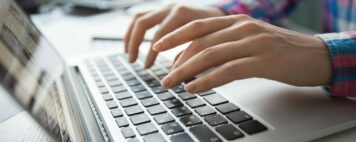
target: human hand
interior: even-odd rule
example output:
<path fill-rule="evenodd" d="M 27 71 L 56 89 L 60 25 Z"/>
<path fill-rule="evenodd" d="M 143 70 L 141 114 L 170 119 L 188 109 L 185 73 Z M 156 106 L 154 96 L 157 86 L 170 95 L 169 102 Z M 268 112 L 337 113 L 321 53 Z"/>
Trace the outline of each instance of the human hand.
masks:
<path fill-rule="evenodd" d="M 332 72 L 331 62 L 327 48 L 323 41 L 317 37 L 303 34 L 271 25 L 262 21 L 254 19 L 245 15 L 237 15 L 233 16 L 228 16 L 198 20 L 192 22 L 168 34 L 155 43 L 153 50 L 160 52 L 170 49 L 182 44 L 192 41 L 189 47 L 176 57 L 171 73 L 163 79 L 162 84 L 164 87 L 169 88 L 177 85 L 183 81 L 191 78 L 213 67 L 217 67 L 215 70 L 187 84 L 185 88 L 188 92 L 195 93 L 203 92 L 208 90 L 236 80 L 254 77 L 265 78 L 278 81 L 297 86 L 311 86 L 326 85 L 330 83 Z"/>
<path fill-rule="evenodd" d="M 183 6 L 173 5 L 169 5 L 160 10 L 148 12 L 144 12 L 136 14 L 133 21 L 130 26 L 126 34 L 124 39 L 125 47 L 125 53 L 129 53 L 129 62 L 133 63 L 137 59 L 139 47 L 142 42 L 144 38 L 145 32 L 156 25 L 160 25 L 159 29 L 158 29 L 153 38 L 152 43 L 153 45 L 157 41 L 162 37 L 180 27 L 194 20 L 206 18 L 211 17 L 222 16 L 225 14 L 217 8 L 198 8 Z M 157 55 L 157 52 L 151 49 L 148 54 L 147 58 L 145 62 L 145 68 L 148 68 L 153 65 Z"/>

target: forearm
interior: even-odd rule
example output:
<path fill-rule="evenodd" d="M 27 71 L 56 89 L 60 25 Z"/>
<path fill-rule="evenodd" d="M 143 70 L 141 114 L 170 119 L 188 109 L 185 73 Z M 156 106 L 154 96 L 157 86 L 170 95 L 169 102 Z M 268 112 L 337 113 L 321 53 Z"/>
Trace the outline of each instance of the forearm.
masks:
<path fill-rule="evenodd" d="M 356 97 L 356 31 L 349 31 L 351 32 L 336 33 L 326 34 L 322 34 L 316 35 L 324 40 L 329 49 L 330 58 L 332 59 L 333 71 L 333 78 L 330 91 L 332 96 L 351 96 Z"/>

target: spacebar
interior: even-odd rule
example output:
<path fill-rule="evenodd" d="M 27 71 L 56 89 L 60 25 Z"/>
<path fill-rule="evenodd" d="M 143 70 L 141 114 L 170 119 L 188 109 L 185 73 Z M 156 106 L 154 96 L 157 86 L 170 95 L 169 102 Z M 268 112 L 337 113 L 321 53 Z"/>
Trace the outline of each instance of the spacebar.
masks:
<path fill-rule="evenodd" d="M 189 129 L 192 134 L 201 142 L 221 142 L 222 140 L 213 132 L 206 126 L 204 125 L 200 125 L 193 127 Z"/>

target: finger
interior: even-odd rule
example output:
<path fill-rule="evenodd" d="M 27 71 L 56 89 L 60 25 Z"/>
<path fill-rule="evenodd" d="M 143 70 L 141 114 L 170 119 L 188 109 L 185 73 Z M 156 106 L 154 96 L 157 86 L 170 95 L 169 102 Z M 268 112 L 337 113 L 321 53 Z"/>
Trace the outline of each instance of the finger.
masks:
<path fill-rule="evenodd" d="M 153 50 L 152 51 L 152 47 L 149 51 L 148 55 L 147 56 L 144 64 L 144 68 L 147 69 L 151 67 L 154 63 L 155 59 L 156 60 L 158 54 L 159 53 Z"/>
<path fill-rule="evenodd" d="M 142 42 L 146 31 L 154 26 L 158 24 L 168 15 L 170 8 L 167 7 L 162 10 L 157 11 L 149 13 L 146 14 L 137 19 L 137 21 L 133 26 L 132 31 L 130 37 L 128 49 L 129 53 L 129 62 L 134 62 L 137 58 L 138 54 L 138 50 L 139 46 Z"/>
<path fill-rule="evenodd" d="M 210 90 L 211 89 L 226 84 L 235 80 L 245 79 L 248 78 L 255 77 L 259 77 L 261 69 L 258 65 L 260 62 L 258 58 L 254 57 L 246 57 L 248 58 L 244 58 L 231 61 L 225 64 L 211 72 L 193 81 L 186 85 L 185 89 L 187 92 L 194 93 L 198 93 Z"/>
<path fill-rule="evenodd" d="M 173 68 L 174 69 L 178 67 L 192 57 L 200 52 L 205 49 L 222 43 L 234 41 L 237 41 L 254 34 L 257 32 L 253 27 L 247 24 L 239 24 L 241 25 L 237 25 L 229 27 L 225 29 L 220 30 L 208 35 L 204 36 L 193 41 L 191 45 L 186 49 L 174 65 Z"/>
<path fill-rule="evenodd" d="M 190 13 L 192 12 L 190 9 L 183 6 L 177 6 L 172 10 L 162 22 L 160 25 L 160 27 L 155 34 L 152 41 L 152 44 L 154 44 L 160 39 L 167 34 L 184 25 L 190 21 L 190 18 L 187 18 L 184 16 L 181 15 L 185 13 Z M 148 68 L 152 66 L 158 54 L 158 52 L 154 50 L 153 49 L 151 45 L 151 48 L 148 54 L 147 58 L 145 62 L 145 68 Z"/>
<path fill-rule="evenodd" d="M 155 43 L 153 48 L 157 51 L 164 51 L 173 48 L 177 46 L 193 40 L 200 37 L 213 32 L 223 29 L 232 25 L 234 21 L 230 16 L 226 16 L 224 17 L 210 18 L 198 20 L 191 22 L 169 34 L 165 36 Z"/>
<path fill-rule="evenodd" d="M 140 12 L 142 13 L 137 13 L 134 17 L 132 22 L 129 27 L 127 32 L 126 33 L 125 37 L 124 38 L 124 42 L 125 46 L 124 44 L 125 49 L 125 53 L 129 52 L 128 51 L 128 46 L 130 39 L 131 34 L 133 26 L 137 21 L 138 18 L 146 14 L 147 13 L 149 12 Z"/>
<path fill-rule="evenodd" d="M 175 69 L 168 75 L 164 78 L 162 83 L 163 87 L 168 88 L 175 86 L 184 81 L 194 77 L 195 76 L 210 68 L 220 65 L 224 63 L 238 58 L 242 58 L 250 55 L 252 51 L 248 50 L 248 45 L 242 44 L 241 43 L 243 42 L 237 41 L 236 42 L 226 43 L 209 48 L 206 49 L 201 52 L 183 64 L 179 67 Z"/>

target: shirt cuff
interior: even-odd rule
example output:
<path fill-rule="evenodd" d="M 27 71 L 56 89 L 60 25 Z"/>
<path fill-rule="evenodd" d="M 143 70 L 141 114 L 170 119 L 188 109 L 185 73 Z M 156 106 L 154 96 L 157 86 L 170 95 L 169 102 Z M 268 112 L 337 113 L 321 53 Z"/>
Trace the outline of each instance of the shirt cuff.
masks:
<path fill-rule="evenodd" d="M 328 47 L 330 56 L 332 62 L 333 70 L 333 74 L 331 87 L 330 94 L 332 96 L 351 96 L 356 97 L 356 32 L 345 32 L 343 33 L 335 33 L 321 34 L 315 35 L 322 39 Z"/>

